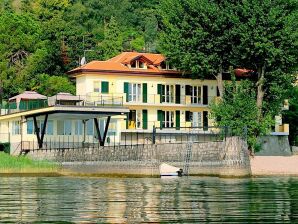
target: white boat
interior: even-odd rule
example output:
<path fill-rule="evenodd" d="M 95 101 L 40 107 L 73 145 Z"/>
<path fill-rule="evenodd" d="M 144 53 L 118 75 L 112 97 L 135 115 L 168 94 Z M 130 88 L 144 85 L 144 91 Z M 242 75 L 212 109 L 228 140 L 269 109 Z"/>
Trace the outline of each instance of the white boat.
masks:
<path fill-rule="evenodd" d="M 175 167 L 165 163 L 163 163 L 159 166 L 160 176 L 182 176 L 183 170 L 181 168 Z"/>

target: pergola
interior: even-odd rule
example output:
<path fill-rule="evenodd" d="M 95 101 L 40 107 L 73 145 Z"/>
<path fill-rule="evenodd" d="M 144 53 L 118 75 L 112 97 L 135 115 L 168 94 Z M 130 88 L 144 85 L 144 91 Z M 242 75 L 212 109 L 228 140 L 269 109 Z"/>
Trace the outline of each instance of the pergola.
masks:
<path fill-rule="evenodd" d="M 48 120 L 50 114 L 52 118 L 67 119 L 78 119 L 84 120 L 93 119 L 94 121 L 96 133 L 99 141 L 100 146 L 104 146 L 109 126 L 111 117 L 113 116 L 122 115 L 129 113 L 129 109 L 123 107 L 117 106 L 110 107 L 106 106 L 102 107 L 92 106 L 87 106 L 65 105 L 55 105 L 57 106 L 52 106 L 44 108 L 27 111 L 1 116 L 1 120 L 5 120 L 18 117 L 33 118 L 33 122 L 37 139 L 38 145 L 40 149 L 42 148 Z M 106 124 L 105 124 L 103 136 L 101 136 L 98 119 L 102 117 L 106 117 Z M 38 126 L 37 117 L 42 117 L 40 116 L 44 116 L 43 124 L 42 129 Z"/>

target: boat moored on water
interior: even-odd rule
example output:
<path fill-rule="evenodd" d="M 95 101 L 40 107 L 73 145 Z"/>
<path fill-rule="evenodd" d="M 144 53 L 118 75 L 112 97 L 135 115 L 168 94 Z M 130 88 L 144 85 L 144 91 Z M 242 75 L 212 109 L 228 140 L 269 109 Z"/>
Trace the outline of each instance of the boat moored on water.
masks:
<path fill-rule="evenodd" d="M 170 165 L 165 163 L 163 163 L 159 166 L 160 176 L 163 177 L 168 176 L 172 176 L 181 177 L 183 173 L 183 170 L 180 168 L 173 166 Z"/>

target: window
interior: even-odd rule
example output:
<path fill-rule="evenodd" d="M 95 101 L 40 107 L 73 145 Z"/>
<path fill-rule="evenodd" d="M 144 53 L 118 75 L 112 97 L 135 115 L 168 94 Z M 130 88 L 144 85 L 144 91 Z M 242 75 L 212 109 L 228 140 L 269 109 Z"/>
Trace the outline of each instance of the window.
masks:
<path fill-rule="evenodd" d="M 72 127 L 72 123 L 71 120 L 65 120 L 64 123 L 64 135 L 71 135 L 72 133 L 72 129 L 71 131 Z"/>
<path fill-rule="evenodd" d="M 147 67 L 146 63 L 138 60 L 136 60 L 131 63 L 131 68 L 135 69 L 139 69 L 137 68 L 142 69 L 147 69 Z"/>
<path fill-rule="evenodd" d="M 48 135 L 53 135 L 53 125 L 54 127 L 53 122 L 52 120 L 49 120 L 47 124 L 47 128 L 46 133 Z"/>
<path fill-rule="evenodd" d="M 19 135 L 20 133 L 20 121 L 13 121 L 12 126 L 12 134 L 15 135 Z"/>
<path fill-rule="evenodd" d="M 131 110 L 129 113 L 129 119 L 128 124 L 130 129 L 136 129 L 134 128 L 141 129 L 142 127 L 142 110 Z"/>
<path fill-rule="evenodd" d="M 162 89 L 161 92 L 162 93 L 161 98 L 162 99 L 161 102 L 170 103 L 175 103 L 175 85 L 162 85 L 161 88 Z"/>
<path fill-rule="evenodd" d="M 62 121 L 57 121 L 57 131 L 58 135 L 71 135 L 72 133 L 72 121 L 70 120 L 66 120 Z"/>
<path fill-rule="evenodd" d="M 192 118 L 193 116 L 192 121 L 192 127 L 202 127 L 202 113 L 200 112 L 193 112 L 192 115 L 193 113 Z"/>
<path fill-rule="evenodd" d="M 92 135 L 93 137 L 94 133 L 94 123 L 92 119 L 89 119 L 86 123 L 86 129 L 87 135 Z"/>
<path fill-rule="evenodd" d="M 165 70 L 176 70 L 176 68 L 170 63 L 166 61 L 162 61 L 164 62 L 161 62 L 160 67 L 160 69 Z"/>
<path fill-rule="evenodd" d="M 27 134 L 34 134 L 35 132 L 35 130 L 33 120 L 27 120 Z M 46 126 L 46 133 L 44 134 L 49 135 L 53 135 L 53 122 L 52 120 L 48 120 Z M 39 120 L 38 122 L 37 120 L 38 127 L 39 125 L 40 131 L 44 128 L 43 127 L 44 121 L 43 120 Z"/>
<path fill-rule="evenodd" d="M 170 128 L 174 127 L 174 111 L 165 111 L 164 122 L 164 127 L 166 127 Z"/>
<path fill-rule="evenodd" d="M 141 102 L 142 100 L 142 85 L 139 83 L 129 83 L 128 88 L 128 101 L 131 102 Z"/>
<path fill-rule="evenodd" d="M 34 134 L 34 131 L 33 120 L 27 120 L 27 134 Z"/>
<path fill-rule="evenodd" d="M 191 89 L 191 103 L 194 104 L 200 104 L 201 102 L 201 86 L 192 86 Z"/>
<path fill-rule="evenodd" d="M 78 120 L 76 121 L 75 122 L 75 135 L 82 135 L 83 133 L 83 124 L 82 120 Z"/>

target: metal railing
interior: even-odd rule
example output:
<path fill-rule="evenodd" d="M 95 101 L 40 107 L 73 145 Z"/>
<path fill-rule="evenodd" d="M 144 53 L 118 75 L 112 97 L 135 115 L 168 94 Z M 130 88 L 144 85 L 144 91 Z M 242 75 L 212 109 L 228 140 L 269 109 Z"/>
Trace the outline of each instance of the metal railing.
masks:
<path fill-rule="evenodd" d="M 131 97 L 129 94 L 128 97 L 125 95 L 125 103 L 129 103 L 132 104 L 137 103 L 137 104 L 141 103 L 150 104 L 177 104 L 197 106 L 207 106 L 214 102 L 215 102 L 219 101 L 219 97 L 215 96 L 209 96 L 205 98 L 203 97 L 197 97 L 186 95 L 179 95 L 181 96 L 171 95 L 152 94 L 148 94 L 145 96 Z"/>
<path fill-rule="evenodd" d="M 123 97 L 121 96 L 106 95 L 100 94 L 102 95 L 98 95 L 92 94 L 94 95 L 85 95 L 69 96 L 63 99 L 59 96 L 47 97 L 47 99 L 29 100 L 22 100 L 18 103 L 16 102 L 12 102 L 4 101 L 1 106 L 1 115 L 4 115 L 18 112 L 44 108 L 51 106 L 67 106 L 90 107 L 102 107 L 106 106 L 110 107 L 119 106 L 123 106 Z"/>
<path fill-rule="evenodd" d="M 236 130 L 228 127 L 185 127 L 183 128 L 188 131 L 181 132 L 181 131 L 172 132 L 170 131 L 166 132 L 158 128 L 154 128 L 150 131 L 132 132 L 125 132 L 121 133 L 121 138 L 116 140 L 112 136 L 105 141 L 105 146 L 112 147 L 122 146 L 126 147 L 139 146 L 144 146 L 150 144 L 175 144 L 196 143 L 217 142 L 224 141 L 227 137 L 238 136 L 243 137 L 241 138 L 246 139 L 246 128 Z M 50 138 L 45 137 L 41 150 L 61 150 L 87 148 L 96 149 L 102 147 L 98 141 L 95 137 L 84 140 L 78 137 L 70 136 L 69 137 L 60 139 Z M 34 141 L 23 141 L 21 147 L 22 150 L 40 150 L 37 140 Z"/>

